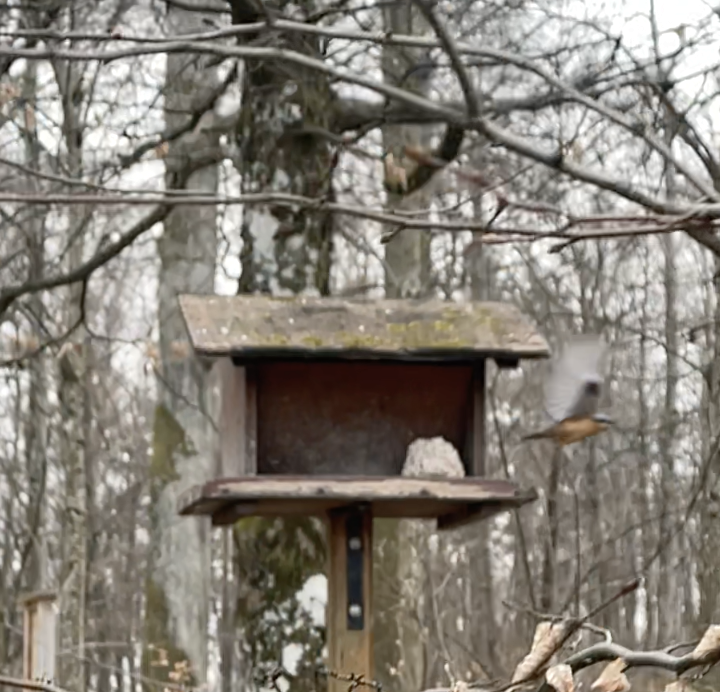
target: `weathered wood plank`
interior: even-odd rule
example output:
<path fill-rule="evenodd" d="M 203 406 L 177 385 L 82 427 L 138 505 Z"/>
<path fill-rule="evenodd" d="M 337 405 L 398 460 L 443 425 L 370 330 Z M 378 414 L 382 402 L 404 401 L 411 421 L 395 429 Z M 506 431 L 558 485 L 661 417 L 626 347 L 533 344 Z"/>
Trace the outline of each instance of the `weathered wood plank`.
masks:
<path fill-rule="evenodd" d="M 234 365 L 230 358 L 222 358 L 214 365 L 219 383 L 221 394 L 220 427 L 220 473 L 226 477 L 253 473 L 254 469 L 246 469 L 245 458 L 245 423 L 246 419 L 245 394 L 245 369 Z"/>
<path fill-rule="evenodd" d="M 227 500 L 231 498 L 251 500 L 290 497 L 297 499 L 305 497 L 323 497 L 345 499 L 355 499 L 362 496 L 371 500 L 407 498 L 456 500 L 465 501 L 514 497 L 518 491 L 517 486 L 509 481 L 498 479 L 474 478 L 436 478 L 371 476 L 367 477 L 347 476 L 261 476 L 217 479 L 209 482 L 191 495 Z"/>
<path fill-rule="evenodd" d="M 215 374 L 220 384 L 221 398 L 219 438 L 220 444 L 220 470 L 219 477 L 252 476 L 257 474 L 257 382 L 254 368 L 234 365 L 230 358 L 222 357 L 214 364 Z"/>
<path fill-rule="evenodd" d="M 246 478 L 217 480 L 191 489 L 180 498 L 178 509 L 182 515 L 212 516 L 214 525 L 225 525 L 233 522 L 242 516 L 324 516 L 333 511 L 360 503 L 368 504 L 373 517 L 439 518 L 448 517 L 446 524 L 463 521 L 463 517 L 482 516 L 483 505 L 494 507 L 492 513 L 518 507 L 534 499 L 533 491 L 521 491 L 509 481 L 476 478 L 444 479 L 393 477 L 355 477 L 257 476 Z"/>

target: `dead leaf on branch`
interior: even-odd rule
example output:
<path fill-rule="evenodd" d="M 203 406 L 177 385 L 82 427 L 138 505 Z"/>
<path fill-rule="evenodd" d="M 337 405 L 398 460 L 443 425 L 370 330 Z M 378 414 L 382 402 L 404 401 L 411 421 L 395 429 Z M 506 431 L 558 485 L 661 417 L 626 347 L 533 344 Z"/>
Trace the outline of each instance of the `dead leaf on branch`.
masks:
<path fill-rule="evenodd" d="M 720 657 L 720 625 L 710 625 L 706 630 L 701 639 L 691 654 L 696 659 L 701 659 L 712 658 L 714 654 Z"/>
<path fill-rule="evenodd" d="M 691 685 L 689 681 L 685 679 L 678 679 L 667 684 L 665 688 L 664 687 L 664 692 L 692 692 L 695 688 Z"/>
<path fill-rule="evenodd" d="M 173 682 L 180 684 L 185 684 L 190 682 L 192 676 L 191 673 L 191 667 L 188 661 L 184 660 L 174 663 L 174 670 L 168 672 L 168 679 Z"/>
<path fill-rule="evenodd" d="M 624 673 L 627 666 L 625 660 L 621 658 L 617 658 L 606 666 L 598 678 L 591 684 L 591 690 L 596 690 L 599 692 L 627 692 L 631 686 L 628 679 Z"/>
<path fill-rule="evenodd" d="M 5 82 L 0 84 L 0 106 L 3 106 L 17 99 L 21 96 L 21 90 L 17 84 Z"/>
<path fill-rule="evenodd" d="M 402 194 L 408 190 L 407 171 L 403 166 L 396 163 L 392 153 L 388 153 L 384 159 L 384 174 L 385 172 L 384 184 L 387 191 L 396 194 Z"/>
<path fill-rule="evenodd" d="M 26 102 L 24 111 L 25 121 L 25 128 L 27 132 L 34 132 L 36 128 L 36 122 L 35 111 L 32 105 Z"/>
<path fill-rule="evenodd" d="M 574 692 L 574 681 L 571 667 L 566 664 L 557 664 L 548 669 L 545 676 L 546 682 L 558 692 Z"/>
<path fill-rule="evenodd" d="M 526 655 L 516 668 L 511 679 L 512 683 L 526 680 L 536 675 L 544 665 L 548 664 L 561 645 L 566 632 L 563 623 L 540 622 L 536 628 L 530 652 Z"/>
<path fill-rule="evenodd" d="M 154 152 L 156 159 L 164 159 L 169 151 L 169 143 L 166 141 L 164 141 L 154 147 Z"/>
<path fill-rule="evenodd" d="M 169 667 L 170 663 L 169 662 L 168 652 L 166 649 L 159 647 L 152 647 L 155 653 L 155 657 L 150 661 L 150 667 Z"/>

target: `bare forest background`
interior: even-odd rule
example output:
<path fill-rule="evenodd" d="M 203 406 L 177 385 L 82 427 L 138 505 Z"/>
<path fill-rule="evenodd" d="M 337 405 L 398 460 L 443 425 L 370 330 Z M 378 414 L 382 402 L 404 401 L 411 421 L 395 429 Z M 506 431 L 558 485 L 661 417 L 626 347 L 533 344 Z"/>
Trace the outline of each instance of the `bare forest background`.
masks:
<path fill-rule="evenodd" d="M 520 445 L 520 436 L 542 423 L 542 362 L 505 372 L 489 367 L 489 474 L 539 488 L 540 500 L 518 512 L 445 535 L 388 521 L 376 526 L 376 674 L 387 692 L 412 692 L 458 680 L 506 678 L 530 646 L 538 612 L 583 616 L 640 574 L 642 586 L 603 609 L 594 621 L 630 649 L 655 649 L 697 638 L 720 617 L 720 137 L 720 10 L 701 0 L 586 3 L 572 0 L 308 0 L 304 2 L 236 0 L 7 0 L 0 10 L 0 673 L 20 676 L 23 632 L 17 597 L 31 590 L 58 588 L 61 623 L 58 684 L 73 691 L 178 689 L 203 684 L 224 692 L 262 688 L 273 673 L 284 690 L 315 691 L 322 658 L 325 548 L 319 522 L 242 519 L 232 530 L 210 532 L 205 522 L 176 517 L 175 500 L 182 490 L 216 474 L 217 379 L 192 358 L 177 303 L 177 293 L 265 293 L 501 300 L 517 304 L 555 347 L 565 333 L 601 330 L 612 344 L 608 404 L 617 424 L 612 431 L 558 456 L 546 442 Z"/>

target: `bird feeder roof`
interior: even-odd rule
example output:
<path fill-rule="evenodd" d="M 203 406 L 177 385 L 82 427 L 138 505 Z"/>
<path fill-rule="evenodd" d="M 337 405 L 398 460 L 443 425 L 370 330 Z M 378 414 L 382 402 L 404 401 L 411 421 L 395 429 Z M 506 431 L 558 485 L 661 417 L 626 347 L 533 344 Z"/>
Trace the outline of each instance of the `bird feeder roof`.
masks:
<path fill-rule="evenodd" d="M 514 305 L 495 302 L 475 302 L 453 303 L 437 300 L 366 300 L 342 298 L 280 297 L 253 295 L 223 296 L 181 295 L 179 301 L 193 348 L 198 355 L 206 357 L 235 357 L 245 360 L 268 358 L 358 358 L 400 360 L 472 360 L 480 358 L 543 358 L 549 355 L 548 344 Z"/>

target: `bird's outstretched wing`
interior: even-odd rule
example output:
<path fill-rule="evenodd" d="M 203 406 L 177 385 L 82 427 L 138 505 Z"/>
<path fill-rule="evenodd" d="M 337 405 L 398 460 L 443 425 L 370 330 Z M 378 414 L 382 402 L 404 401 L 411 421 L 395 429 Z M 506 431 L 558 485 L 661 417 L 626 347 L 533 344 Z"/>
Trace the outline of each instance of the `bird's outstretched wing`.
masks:
<path fill-rule="evenodd" d="M 546 384 L 545 393 L 546 402 L 545 407 L 549 416 L 557 422 L 572 416 L 589 416 L 597 412 L 602 390 L 604 365 L 606 346 L 601 337 L 597 335 L 581 335 L 570 338 L 564 346 L 558 358 L 553 365 Z"/>

